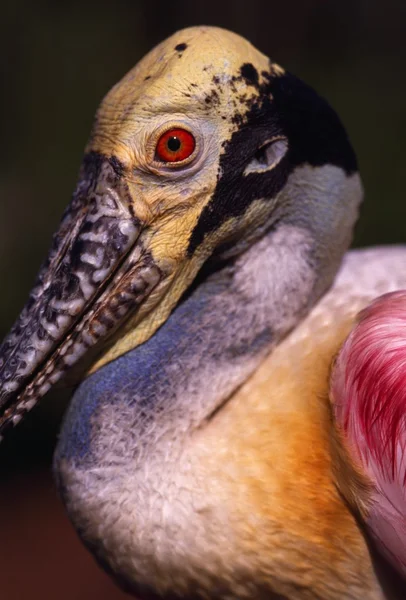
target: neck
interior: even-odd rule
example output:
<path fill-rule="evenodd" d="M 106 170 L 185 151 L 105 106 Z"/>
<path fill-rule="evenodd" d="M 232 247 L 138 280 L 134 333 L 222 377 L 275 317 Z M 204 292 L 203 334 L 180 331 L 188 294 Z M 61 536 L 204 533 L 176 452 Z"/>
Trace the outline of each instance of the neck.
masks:
<path fill-rule="evenodd" d="M 177 498 L 174 505 L 187 503 L 179 486 L 177 472 L 180 458 L 193 434 L 253 371 L 270 351 L 307 311 L 314 302 L 314 272 L 308 263 L 312 247 L 308 232 L 288 225 L 271 232 L 245 252 L 235 263 L 212 275 L 187 298 L 149 341 L 111 363 L 87 379 L 76 392 L 63 427 L 55 458 L 57 482 L 71 519 L 84 542 L 101 561 L 132 586 L 135 579 L 148 585 L 162 569 L 165 577 L 166 560 L 161 564 L 159 546 L 161 537 L 152 533 L 163 528 L 156 522 L 170 504 L 169 497 Z M 176 534 L 165 532 L 172 552 L 184 546 L 183 533 L 177 529 Z M 127 557 L 121 565 L 115 561 L 122 559 L 122 547 Z M 143 596 L 141 588 L 136 587 L 137 595 Z M 136 525 L 136 534 L 129 535 Z M 145 544 L 145 535 L 152 543 Z M 124 529 L 116 525 L 125 522 Z M 170 508 L 172 515 L 178 509 Z"/>
<path fill-rule="evenodd" d="M 87 379 L 76 393 L 63 430 L 59 453 L 79 465 L 102 464 L 139 460 L 140 456 L 160 454 L 159 446 L 164 445 L 164 439 L 176 439 L 178 443 L 204 422 L 256 368 L 273 347 L 304 315 L 316 300 L 314 296 L 315 278 L 310 262 L 312 251 L 311 239 L 308 231 L 290 226 L 282 226 L 267 234 L 233 263 L 210 276 L 178 308 L 159 331 L 148 342 L 119 358 Z"/>
<path fill-rule="evenodd" d="M 175 311 L 151 339 L 103 368 L 87 379 L 76 393 L 63 428 L 57 459 L 64 458 L 80 467 L 133 461 L 148 448 L 148 457 L 160 455 L 159 448 L 165 446 L 163 439 L 168 437 L 181 445 L 182 439 L 205 421 L 252 373 L 271 350 L 304 316 L 331 284 L 349 242 L 350 232 L 355 218 L 360 188 L 358 174 L 346 179 L 338 168 L 326 166 L 317 170 L 310 167 L 300 168 L 274 209 L 273 225 L 232 263 L 206 278 Z"/>
<path fill-rule="evenodd" d="M 188 459 L 192 446 L 200 437 L 193 432 L 202 429 L 213 414 L 255 370 L 265 357 L 306 314 L 330 285 L 348 242 L 348 234 L 337 237 L 317 234 L 311 216 L 312 201 L 321 221 L 323 201 L 317 202 L 317 193 L 328 201 L 342 204 L 343 190 L 335 184 L 329 195 L 321 184 L 318 188 L 302 186 L 301 211 L 296 221 L 286 212 L 286 203 L 280 202 L 281 215 L 276 205 L 274 224 L 233 262 L 209 276 L 181 303 L 162 327 L 146 342 L 90 376 L 76 392 L 63 427 L 55 458 L 57 480 L 72 520 L 85 542 L 102 561 L 128 581 L 156 585 L 158 571 L 167 588 L 172 585 L 174 560 L 180 577 L 184 576 L 184 547 L 193 547 L 197 554 L 195 582 L 202 565 L 216 554 L 206 540 L 185 542 L 189 534 L 189 523 L 200 513 L 194 509 L 198 498 L 190 496 L 190 468 L 199 484 L 192 486 L 199 495 L 204 474 L 193 468 Z M 337 220 L 324 219 L 318 229 L 336 224 Z M 199 524 L 204 532 L 208 524 L 204 517 Z M 203 547 L 208 553 L 203 562 L 199 553 Z M 333 243 L 333 250 L 326 250 Z"/>

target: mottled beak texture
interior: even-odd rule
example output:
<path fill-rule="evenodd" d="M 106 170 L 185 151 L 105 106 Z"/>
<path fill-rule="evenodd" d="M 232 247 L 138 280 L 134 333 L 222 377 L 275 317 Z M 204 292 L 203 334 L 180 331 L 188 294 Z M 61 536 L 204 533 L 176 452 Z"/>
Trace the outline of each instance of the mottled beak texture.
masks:
<path fill-rule="evenodd" d="M 50 387 L 59 380 L 68 368 L 75 363 L 102 338 L 106 338 L 131 310 L 135 309 L 159 281 L 160 272 L 139 242 L 142 225 L 134 213 L 129 193 L 119 163 L 91 152 L 85 157 L 77 189 L 64 215 L 47 260 L 43 266 L 25 307 L 0 350 L 0 406 L 3 412 L 0 422 L 1 431 L 9 424 L 16 424 L 21 418 Z"/>

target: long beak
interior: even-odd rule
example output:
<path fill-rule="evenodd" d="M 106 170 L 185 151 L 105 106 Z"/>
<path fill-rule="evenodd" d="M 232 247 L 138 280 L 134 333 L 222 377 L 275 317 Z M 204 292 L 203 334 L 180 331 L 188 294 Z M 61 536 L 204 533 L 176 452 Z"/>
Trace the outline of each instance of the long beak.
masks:
<path fill-rule="evenodd" d="M 142 244 L 142 224 L 133 212 L 130 194 L 118 161 L 90 152 L 84 159 L 77 189 L 62 219 L 60 227 L 55 235 L 49 255 L 39 274 L 28 301 L 8 336 L 0 348 L 0 435 L 11 425 L 15 425 L 62 376 L 73 365 L 99 341 L 108 338 L 127 317 L 135 311 L 160 281 L 162 273 Z"/>

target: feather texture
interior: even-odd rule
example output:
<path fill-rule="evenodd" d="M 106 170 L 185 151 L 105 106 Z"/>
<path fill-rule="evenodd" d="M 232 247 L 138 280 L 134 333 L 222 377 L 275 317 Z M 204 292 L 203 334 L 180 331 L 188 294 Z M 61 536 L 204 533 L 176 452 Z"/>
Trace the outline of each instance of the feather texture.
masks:
<path fill-rule="evenodd" d="M 373 490 L 367 522 L 381 549 L 402 572 L 406 575 L 406 465 L 405 461 L 406 425 L 406 291 L 399 291 L 381 296 L 360 313 L 358 322 L 344 344 L 337 358 L 332 378 L 332 393 L 335 415 L 342 429 L 352 457 L 360 463 L 373 483 Z"/>

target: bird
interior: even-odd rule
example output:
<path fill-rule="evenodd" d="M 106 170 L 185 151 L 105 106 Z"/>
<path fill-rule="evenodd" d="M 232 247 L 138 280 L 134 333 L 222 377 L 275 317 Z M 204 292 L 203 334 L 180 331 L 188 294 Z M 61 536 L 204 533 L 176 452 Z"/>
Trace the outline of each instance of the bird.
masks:
<path fill-rule="evenodd" d="M 392 402 L 394 374 L 402 371 L 402 329 L 405 325 L 406 247 L 400 245 L 348 251 L 364 194 L 355 154 L 338 114 L 313 89 L 264 55 L 239 35 L 217 27 L 199 26 L 178 31 L 147 54 L 102 100 L 85 152 L 77 185 L 28 300 L 0 350 L 0 431 L 5 436 L 61 379 L 78 384 L 63 422 L 54 458 L 55 482 L 74 528 L 101 566 L 128 592 L 145 599 L 204 599 L 373 600 L 404 597 L 400 575 L 404 574 L 404 532 L 398 527 L 399 540 L 392 541 L 390 528 L 401 521 L 404 496 L 402 378 L 395 380 L 396 402 Z M 380 387 L 383 348 L 375 337 L 388 327 L 399 355 L 388 354 L 393 373 Z M 365 395 L 378 388 L 385 398 L 373 398 L 365 411 Z M 388 516 L 388 503 L 396 497 L 398 514 Z"/>

